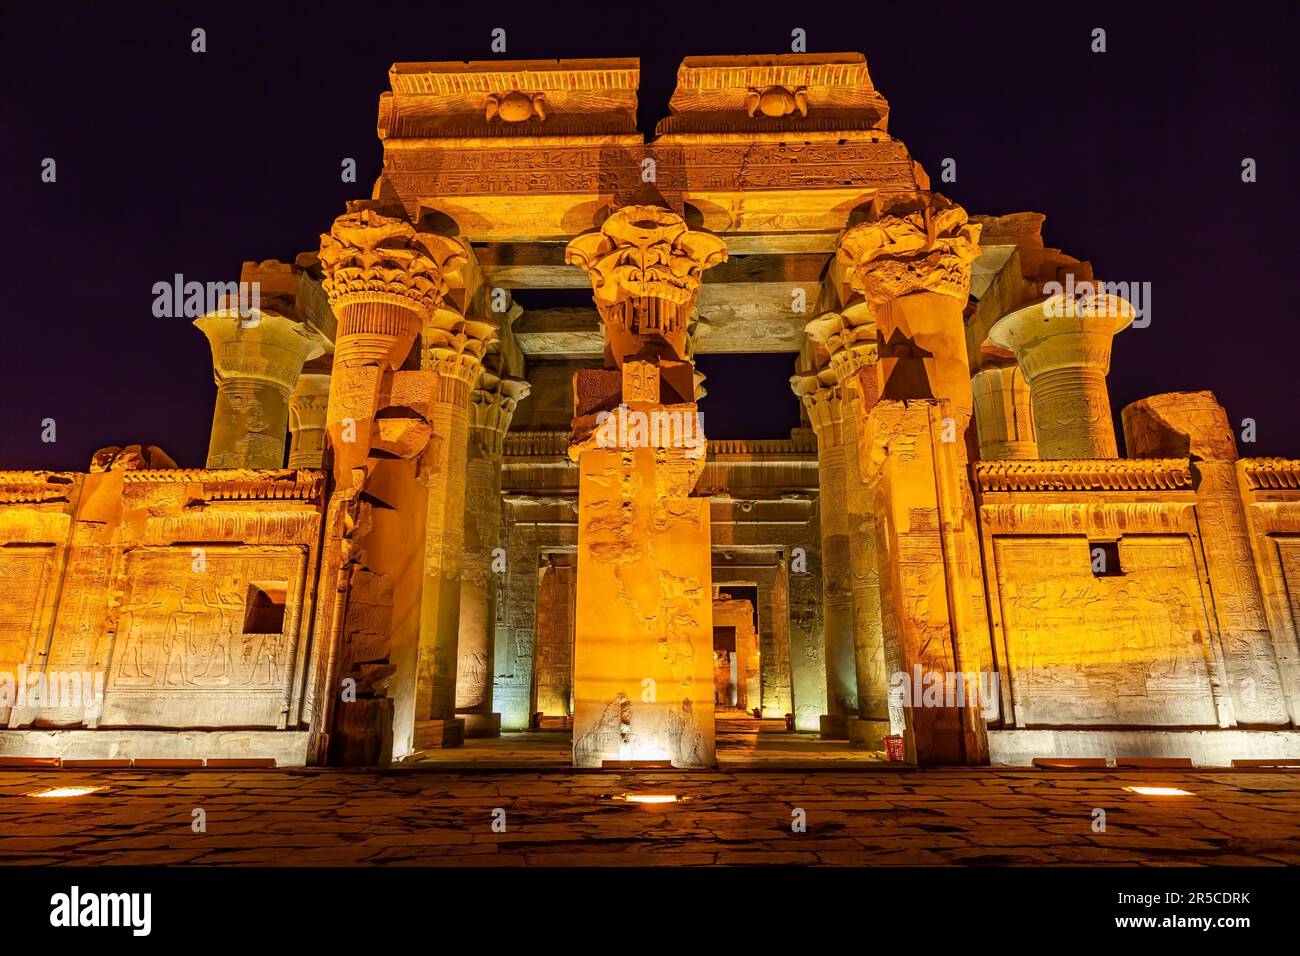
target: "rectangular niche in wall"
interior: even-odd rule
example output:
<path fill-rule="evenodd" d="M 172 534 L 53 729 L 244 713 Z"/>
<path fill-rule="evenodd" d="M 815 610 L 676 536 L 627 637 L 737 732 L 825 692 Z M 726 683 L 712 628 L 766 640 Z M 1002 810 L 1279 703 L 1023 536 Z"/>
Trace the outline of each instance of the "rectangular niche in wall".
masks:
<path fill-rule="evenodd" d="M 255 582 L 249 584 L 245 607 L 245 615 L 243 633 L 248 634 L 266 635 L 283 633 L 286 605 L 287 582 Z"/>

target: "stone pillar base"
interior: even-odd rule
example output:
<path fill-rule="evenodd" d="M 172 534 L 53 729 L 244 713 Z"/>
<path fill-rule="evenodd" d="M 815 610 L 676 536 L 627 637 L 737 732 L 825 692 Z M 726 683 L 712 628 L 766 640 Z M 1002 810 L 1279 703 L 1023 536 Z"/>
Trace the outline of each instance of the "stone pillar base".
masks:
<path fill-rule="evenodd" d="M 476 713 L 458 712 L 458 718 L 464 722 L 464 738 L 486 738 L 499 737 L 501 733 L 501 713 Z"/>
<path fill-rule="evenodd" d="M 335 731 L 329 738 L 328 762 L 334 766 L 384 766 L 391 762 L 393 747 L 393 702 L 386 698 L 367 698 L 338 704 L 335 719 Z"/>
<path fill-rule="evenodd" d="M 416 720 L 412 745 L 415 750 L 442 749 L 462 746 L 465 736 L 465 720 L 458 718 L 447 720 Z"/>
<path fill-rule="evenodd" d="M 826 739 L 849 740 L 849 717 L 845 715 L 820 715 L 819 720 L 820 736 Z"/>
<path fill-rule="evenodd" d="M 851 748 L 873 751 L 881 751 L 885 749 L 883 738 L 890 733 L 890 722 L 886 720 L 870 720 L 858 718 L 848 718 L 848 736 Z"/>

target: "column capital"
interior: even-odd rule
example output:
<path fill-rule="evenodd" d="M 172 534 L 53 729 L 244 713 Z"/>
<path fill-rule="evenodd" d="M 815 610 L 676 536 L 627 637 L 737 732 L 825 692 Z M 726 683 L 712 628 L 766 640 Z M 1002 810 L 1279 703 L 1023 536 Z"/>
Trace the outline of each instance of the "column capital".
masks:
<path fill-rule="evenodd" d="M 485 368 L 481 374 L 478 384 L 471 392 L 469 410 L 470 440 L 487 453 L 500 457 L 502 444 L 518 402 L 529 394 L 531 387 L 527 381 L 507 376 L 499 376 Z"/>
<path fill-rule="evenodd" d="M 827 352 L 828 360 L 826 367 L 833 373 L 838 384 L 853 386 L 861 372 L 874 367 L 878 359 L 877 328 L 873 321 L 856 321 L 843 313 L 829 312 L 805 324 L 805 334 Z"/>
<path fill-rule="evenodd" d="M 797 397 L 803 402 L 817 437 L 819 448 L 823 449 L 840 444 L 843 439 L 843 388 L 839 385 L 833 372 L 827 369 L 817 372 L 798 372 L 790 378 L 791 387 Z"/>
<path fill-rule="evenodd" d="M 1117 296 L 1105 294 L 1076 298 L 1060 293 L 1022 307 L 998 319 L 989 330 L 988 337 L 992 345 L 1012 351 L 1030 383 L 1041 374 L 1063 368 L 1089 368 L 1105 374 L 1109 371 L 1112 338 L 1134 321 L 1135 311 L 1127 301 Z"/>
<path fill-rule="evenodd" d="M 294 387 L 304 363 L 323 354 L 325 344 L 320 335 L 301 323 L 269 311 L 256 309 L 247 317 L 236 312 L 213 312 L 195 319 L 193 324 L 203 332 L 212 350 L 214 378 L 217 384 L 229 379 L 245 379 L 268 383 L 288 391 Z"/>
<path fill-rule="evenodd" d="M 435 233 L 418 232 L 406 219 L 386 215 L 373 208 L 360 208 L 336 218 L 328 234 L 322 234 L 319 256 L 325 276 L 322 286 L 340 321 L 338 337 L 356 334 L 376 333 L 404 338 L 418 332 L 424 320 L 441 307 L 449 289 L 445 274 L 467 264 L 469 256 L 460 241 Z M 405 318 L 383 307 L 397 306 L 411 314 Z"/>
<path fill-rule="evenodd" d="M 603 319 L 607 349 L 619 367 L 625 355 L 639 353 L 647 338 L 659 338 L 671 348 L 673 358 L 687 359 L 687 334 L 705 270 L 728 259 L 724 241 L 711 233 L 689 229 L 682 217 L 667 209 L 650 205 L 630 205 L 616 210 L 595 230 L 577 236 L 566 246 L 565 263 L 585 268 L 591 280 L 595 304 Z"/>
<path fill-rule="evenodd" d="M 981 226 L 969 222 L 965 209 L 938 193 L 920 192 L 882 202 L 867 220 L 845 230 L 838 239 L 836 254 L 849 279 L 852 289 L 866 297 L 873 305 L 915 293 L 932 292 L 967 301 L 973 262 L 980 252 L 978 241 Z"/>
<path fill-rule="evenodd" d="M 426 371 L 435 371 L 442 379 L 453 381 L 466 388 L 472 387 L 483 371 L 483 360 L 492 345 L 498 340 L 499 330 L 494 323 L 464 317 L 450 308 L 442 307 L 434 310 L 421 332 L 422 368 Z"/>
<path fill-rule="evenodd" d="M 610 305 L 628 297 L 650 297 L 692 307 L 701 285 L 703 270 L 727 260 L 725 241 L 713 234 L 688 228 L 683 218 L 670 210 L 650 205 L 624 206 L 611 214 L 598 229 L 577 236 L 566 247 L 566 263 L 586 269 L 591 279 L 597 305 Z"/>
<path fill-rule="evenodd" d="M 1113 459 L 1117 452 L 1106 380 L 1113 336 L 1133 320 L 1135 313 L 1131 305 L 1117 296 L 1100 295 L 1077 298 L 1061 293 L 1023 307 L 997 320 L 988 333 L 992 345 L 1013 351 L 1029 385 L 1036 429 L 1038 455 L 1045 458 Z"/>

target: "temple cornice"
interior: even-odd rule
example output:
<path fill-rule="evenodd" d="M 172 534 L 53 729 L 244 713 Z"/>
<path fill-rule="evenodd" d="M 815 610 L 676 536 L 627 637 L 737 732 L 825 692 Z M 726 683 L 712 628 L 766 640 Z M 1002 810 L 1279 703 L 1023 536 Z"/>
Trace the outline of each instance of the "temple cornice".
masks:
<path fill-rule="evenodd" d="M 1247 487 L 1253 490 L 1300 489 L 1300 459 L 1269 458 L 1240 459 L 1239 464 L 1240 473 L 1244 476 Z"/>
<path fill-rule="evenodd" d="M 1189 459 L 1168 459 L 997 460 L 975 462 L 973 469 L 976 486 L 983 493 L 1047 491 L 1113 491 L 1192 490 L 1193 481 Z"/>

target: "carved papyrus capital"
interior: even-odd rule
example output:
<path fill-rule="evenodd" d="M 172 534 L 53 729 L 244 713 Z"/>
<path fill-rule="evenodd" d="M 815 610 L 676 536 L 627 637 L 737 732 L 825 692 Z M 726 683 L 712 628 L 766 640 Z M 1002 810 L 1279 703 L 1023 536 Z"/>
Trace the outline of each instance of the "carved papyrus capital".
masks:
<path fill-rule="evenodd" d="M 402 305 L 422 318 L 439 309 L 448 290 L 445 274 L 460 268 L 469 260 L 465 249 L 457 240 L 434 233 L 420 233 L 406 220 L 363 208 L 336 218 L 330 232 L 322 235 L 319 257 L 325 276 L 322 286 L 340 320 L 339 337 L 358 332 L 383 331 L 366 328 L 365 317 L 378 318 L 368 310 L 349 310 L 345 307 L 365 304 Z"/>
<path fill-rule="evenodd" d="M 969 223 L 965 209 L 937 193 L 922 193 L 895 200 L 879 209 L 871 218 L 846 230 L 840 236 L 836 254 L 854 289 L 874 304 L 920 292 L 935 292 L 965 301 L 969 293 L 972 264 L 980 251 L 978 244 L 980 225 Z"/>
<path fill-rule="evenodd" d="M 838 383 L 835 375 L 829 368 L 816 372 L 799 372 L 790 378 L 791 389 L 804 405 L 817 438 L 819 450 L 837 446 L 843 442 L 843 389 Z"/>
<path fill-rule="evenodd" d="M 857 390 L 861 372 L 873 371 L 878 359 L 877 328 L 873 322 L 854 323 L 851 318 L 843 314 L 832 312 L 818 317 L 805 325 L 805 333 L 827 356 L 827 368 L 833 373 L 838 384 Z"/>
<path fill-rule="evenodd" d="M 990 329 L 988 338 L 993 345 L 1012 352 L 1031 385 L 1041 374 L 1064 368 L 1087 368 L 1106 374 L 1109 368 L 1113 336 L 1130 325 L 1135 315 L 1133 307 L 1119 296 L 1099 295 L 1085 301 L 1058 294 L 1024 306 L 998 319 Z"/>
<path fill-rule="evenodd" d="M 485 453 L 497 458 L 501 457 L 503 441 L 518 403 L 529 394 L 531 386 L 528 382 L 517 378 L 499 376 L 485 369 L 470 396 L 469 415 L 470 441 Z"/>
<path fill-rule="evenodd" d="M 463 317 L 449 308 L 444 307 L 435 311 L 422 330 L 422 369 L 438 373 L 440 381 L 439 400 L 459 402 L 463 396 L 467 401 L 469 392 L 483 371 L 483 359 L 498 336 L 498 327 L 492 323 Z"/>

